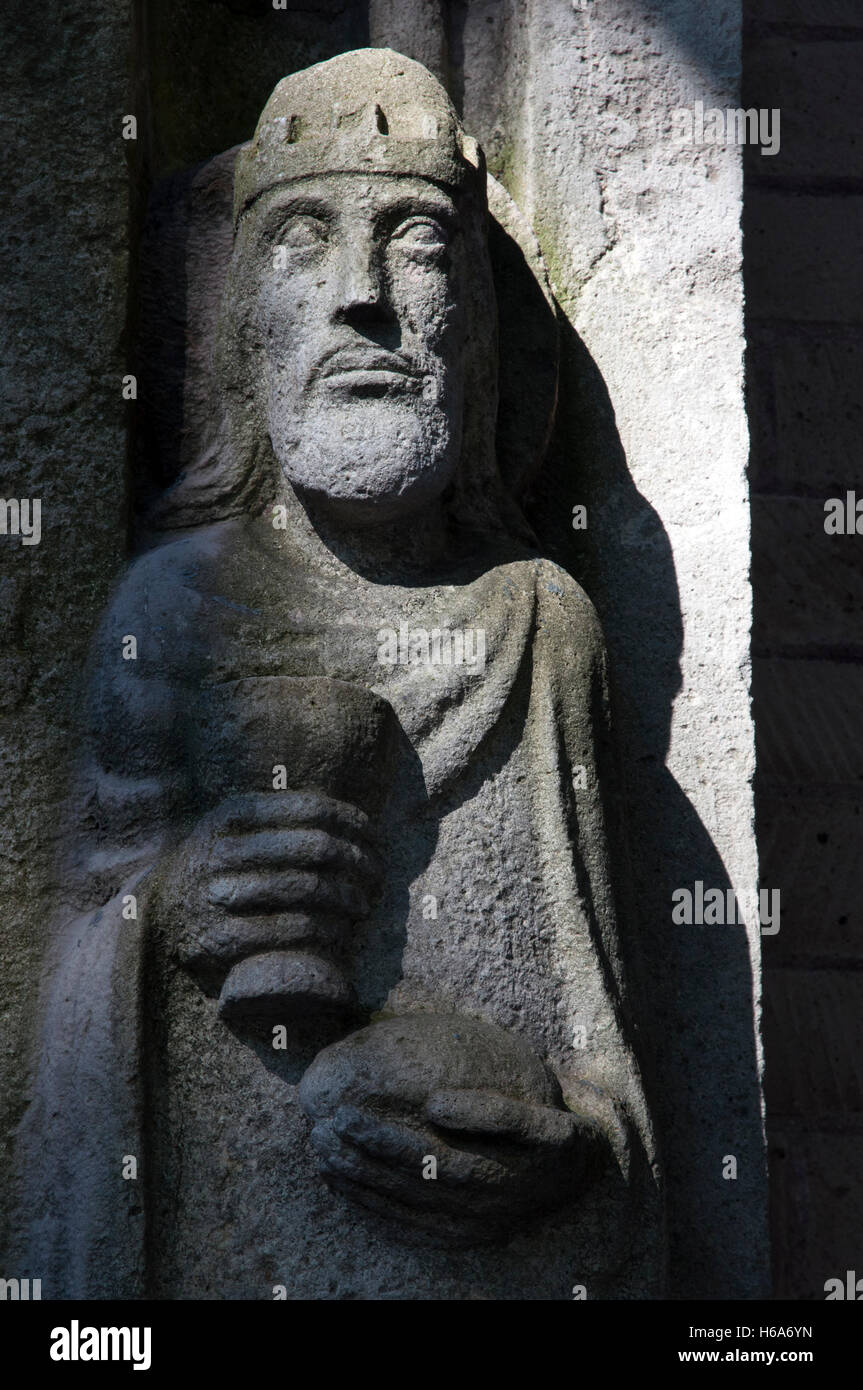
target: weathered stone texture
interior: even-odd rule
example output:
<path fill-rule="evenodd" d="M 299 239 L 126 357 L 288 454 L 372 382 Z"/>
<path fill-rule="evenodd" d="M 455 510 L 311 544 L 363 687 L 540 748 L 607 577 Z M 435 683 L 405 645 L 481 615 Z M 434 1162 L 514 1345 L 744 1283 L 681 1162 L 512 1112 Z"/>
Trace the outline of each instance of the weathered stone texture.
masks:
<path fill-rule="evenodd" d="M 89 636 L 125 550 L 126 411 L 122 396 L 129 268 L 129 147 L 121 137 L 121 118 L 127 113 L 132 6 L 124 0 L 101 0 L 95 4 L 48 4 L 37 13 L 24 2 L 6 5 L 0 30 L 0 61 L 4 74 L 0 242 L 4 263 L 2 438 L 0 494 L 42 499 L 42 536 L 40 545 L 24 547 L 17 536 L 2 537 L 4 644 L 0 678 L 1 816 L 3 827 L 2 925 L 3 1024 L 0 1036 L 3 1160 L 9 1156 L 8 1136 L 20 1112 L 23 1060 L 30 1046 L 35 985 L 52 888 L 54 850 L 50 835 L 68 774 L 68 755 L 77 737 L 76 715 Z"/>
<path fill-rule="evenodd" d="M 747 312 L 753 321 L 781 318 L 800 323 L 863 325 L 863 298 L 852 291 L 859 280 L 859 248 L 863 234 L 863 194 L 791 192 L 783 187 L 756 186 L 746 193 Z"/>
<path fill-rule="evenodd" d="M 749 322 L 748 392 L 754 404 L 749 416 L 752 435 L 750 481 L 755 494 L 777 493 L 817 499 L 822 504 L 828 497 L 844 496 L 848 486 L 849 460 L 855 457 L 863 429 L 863 400 L 859 386 L 863 375 L 863 337 L 857 325 L 831 324 L 828 329 L 819 324 L 783 323 L 775 323 Z M 840 199 L 838 217 L 843 214 Z"/>

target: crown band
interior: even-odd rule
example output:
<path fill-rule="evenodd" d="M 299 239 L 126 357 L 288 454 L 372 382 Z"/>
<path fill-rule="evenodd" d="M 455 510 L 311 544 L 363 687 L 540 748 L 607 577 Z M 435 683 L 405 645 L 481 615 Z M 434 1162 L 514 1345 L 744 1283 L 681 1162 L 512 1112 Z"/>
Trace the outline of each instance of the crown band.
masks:
<path fill-rule="evenodd" d="M 424 67 L 387 49 L 364 49 L 345 54 L 281 80 L 263 110 L 253 141 L 242 147 L 236 160 L 234 186 L 234 223 L 266 191 L 281 184 L 316 175 L 348 173 L 418 176 L 456 189 L 471 185 L 485 188 L 485 163 L 477 142 L 465 134 L 444 89 Z"/>

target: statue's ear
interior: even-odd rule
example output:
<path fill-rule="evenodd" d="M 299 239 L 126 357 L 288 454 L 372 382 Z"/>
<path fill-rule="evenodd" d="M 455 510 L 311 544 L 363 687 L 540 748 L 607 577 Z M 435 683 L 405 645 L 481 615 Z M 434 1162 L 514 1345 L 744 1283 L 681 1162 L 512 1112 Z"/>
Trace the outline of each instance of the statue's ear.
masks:
<path fill-rule="evenodd" d="M 488 175 L 489 248 L 498 306 L 499 350 L 499 402 L 497 424 L 497 461 L 506 487 L 512 496 L 520 497 L 544 457 L 552 427 L 557 399 L 559 355 L 559 334 L 556 308 L 539 245 L 528 221 L 500 183 Z"/>
<path fill-rule="evenodd" d="M 136 510 L 157 528 L 192 525 L 243 509 L 249 480 L 240 475 L 245 462 L 232 458 L 214 361 L 221 302 L 232 250 L 233 170 L 239 146 L 157 184 L 150 199 L 142 243 L 139 281 L 137 350 L 138 410 L 134 455 Z"/>

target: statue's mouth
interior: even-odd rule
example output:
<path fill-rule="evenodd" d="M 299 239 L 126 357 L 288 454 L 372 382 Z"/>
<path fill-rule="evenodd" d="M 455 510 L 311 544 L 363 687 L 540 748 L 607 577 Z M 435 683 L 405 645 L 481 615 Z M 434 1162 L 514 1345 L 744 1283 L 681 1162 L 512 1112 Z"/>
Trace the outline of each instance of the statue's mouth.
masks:
<path fill-rule="evenodd" d="M 401 354 L 384 349 L 372 347 L 338 348 L 328 355 L 319 366 L 315 377 L 331 389 L 363 394 L 381 394 L 391 390 L 422 389 L 422 375 Z"/>

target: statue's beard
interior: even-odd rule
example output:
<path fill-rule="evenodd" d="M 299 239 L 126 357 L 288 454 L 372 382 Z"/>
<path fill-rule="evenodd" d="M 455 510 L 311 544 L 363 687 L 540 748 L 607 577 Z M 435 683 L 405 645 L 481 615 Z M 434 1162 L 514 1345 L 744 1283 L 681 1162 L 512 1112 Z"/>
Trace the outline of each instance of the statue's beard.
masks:
<path fill-rule="evenodd" d="M 271 390 L 268 415 L 271 441 L 282 472 L 304 503 L 323 507 L 352 524 L 381 524 L 417 510 L 440 496 L 454 475 L 461 447 L 460 413 L 416 393 L 374 396 L 339 393 L 330 398 L 316 392 L 299 410 L 284 409 L 277 390 Z"/>

